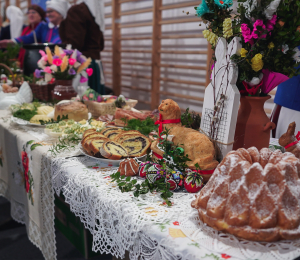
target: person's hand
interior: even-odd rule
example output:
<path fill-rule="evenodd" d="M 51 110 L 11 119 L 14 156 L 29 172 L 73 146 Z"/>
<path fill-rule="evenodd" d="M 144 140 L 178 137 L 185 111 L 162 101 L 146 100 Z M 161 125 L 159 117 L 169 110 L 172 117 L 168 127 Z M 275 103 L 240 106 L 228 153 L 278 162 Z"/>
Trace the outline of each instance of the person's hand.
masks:
<path fill-rule="evenodd" d="M 14 41 L 13 41 L 9 39 L 10 40 L 4 40 L 0 41 L 0 48 L 7 48 L 7 45 L 12 44 L 14 44 Z"/>

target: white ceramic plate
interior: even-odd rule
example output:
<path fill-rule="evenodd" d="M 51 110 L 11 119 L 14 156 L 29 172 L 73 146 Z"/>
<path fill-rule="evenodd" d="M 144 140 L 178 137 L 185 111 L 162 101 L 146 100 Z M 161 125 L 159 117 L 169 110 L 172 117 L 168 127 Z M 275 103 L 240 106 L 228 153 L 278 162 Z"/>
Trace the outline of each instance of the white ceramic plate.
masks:
<path fill-rule="evenodd" d="M 120 160 L 112 160 L 104 158 L 99 158 L 88 155 L 84 150 L 81 145 L 80 143 L 78 146 L 81 153 L 89 157 L 104 163 L 112 164 L 110 165 L 115 166 L 119 166 L 120 162 L 124 159 Z M 147 156 L 147 154 L 145 155 L 140 157 L 136 157 L 137 159 L 141 161 L 145 161 Z"/>
<path fill-rule="evenodd" d="M 11 121 L 12 121 L 17 124 L 20 125 L 24 125 L 22 126 L 26 125 L 33 126 L 44 127 L 47 125 L 43 125 L 31 123 L 28 121 L 18 118 L 11 116 Z M 89 120 L 92 116 L 91 113 L 88 113 L 88 118 Z"/>
<path fill-rule="evenodd" d="M 22 126 L 27 125 L 32 126 L 45 127 L 45 125 L 31 123 L 28 121 L 18 118 L 11 116 L 11 121 L 19 125 L 24 125 Z"/>

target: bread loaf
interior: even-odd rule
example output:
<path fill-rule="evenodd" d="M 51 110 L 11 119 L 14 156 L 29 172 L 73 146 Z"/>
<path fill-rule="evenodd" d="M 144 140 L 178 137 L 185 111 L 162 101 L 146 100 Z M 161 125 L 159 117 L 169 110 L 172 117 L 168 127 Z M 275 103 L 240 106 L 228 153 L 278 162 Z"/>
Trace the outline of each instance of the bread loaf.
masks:
<path fill-rule="evenodd" d="M 123 157 L 127 157 L 128 155 L 126 150 L 123 146 L 118 143 L 111 141 L 107 141 L 109 142 L 104 143 L 102 147 L 100 148 L 100 152 L 102 156 L 108 159 L 114 160 L 118 160 L 122 158 Z"/>
<path fill-rule="evenodd" d="M 126 148 L 129 157 L 139 157 L 145 155 L 151 144 L 150 140 L 147 137 L 140 134 L 139 135 L 133 134 L 129 134 L 123 136 L 121 141 L 119 141 L 120 144 Z"/>
<path fill-rule="evenodd" d="M 70 101 L 65 103 L 59 104 L 55 106 L 54 119 L 57 120 L 57 117 L 60 116 L 60 117 L 68 115 L 68 119 L 72 119 L 78 122 L 84 119 L 87 120 L 88 118 L 88 111 L 87 107 L 83 103 L 74 101 Z"/>
<path fill-rule="evenodd" d="M 91 139 L 87 141 L 88 151 L 89 149 L 90 154 L 96 157 L 102 157 L 100 153 L 100 149 L 102 148 L 104 143 L 111 140 L 107 139 L 109 138 L 101 137 L 98 137 Z"/>

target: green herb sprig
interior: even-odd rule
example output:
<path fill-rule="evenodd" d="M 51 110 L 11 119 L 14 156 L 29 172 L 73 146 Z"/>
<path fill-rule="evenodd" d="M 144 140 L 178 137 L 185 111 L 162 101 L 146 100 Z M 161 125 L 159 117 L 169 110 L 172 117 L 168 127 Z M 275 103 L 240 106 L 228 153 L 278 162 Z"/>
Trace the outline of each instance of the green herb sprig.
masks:
<path fill-rule="evenodd" d="M 55 120 L 51 118 L 52 119 L 48 121 L 40 120 L 38 121 L 42 124 L 40 125 L 45 125 L 49 124 L 58 123 L 61 121 L 66 120 L 68 120 L 68 115 L 62 115 L 62 117 L 60 117 L 60 114 L 57 118 L 57 120 Z"/>
<path fill-rule="evenodd" d="M 64 151 L 71 150 L 71 149 L 76 147 L 82 139 L 78 134 L 73 133 L 63 137 L 59 137 L 57 142 L 48 150 L 53 156 L 57 156 L 60 153 Z"/>
<path fill-rule="evenodd" d="M 25 109 L 22 109 L 15 111 L 13 114 L 14 117 L 22 119 L 27 121 L 31 121 L 30 120 L 33 116 L 37 115 L 37 112 L 35 108 L 35 110 Z"/>
<path fill-rule="evenodd" d="M 137 183 L 137 180 L 130 177 L 120 176 L 120 172 L 111 175 L 111 180 L 116 182 L 119 188 L 122 192 L 126 192 L 133 191 L 134 196 L 137 197 L 143 194 L 150 192 L 161 192 L 160 197 L 165 201 L 168 206 L 172 205 L 169 199 L 174 194 L 170 190 L 170 184 L 164 180 L 165 178 L 158 179 L 152 183 L 146 179 L 141 183 Z M 184 155 L 183 149 L 177 145 L 170 141 L 168 141 L 168 137 L 170 130 L 168 129 L 160 134 L 166 136 L 160 142 L 160 147 L 165 151 L 162 159 L 154 160 L 152 161 L 162 166 L 162 171 L 178 170 L 185 174 L 187 167 L 186 161 L 191 161 L 188 157 L 188 155 Z M 174 164 L 169 161 L 172 156 Z M 199 165 L 196 165 L 196 168 L 199 168 Z"/>
<path fill-rule="evenodd" d="M 144 135 L 149 136 L 150 132 L 159 130 L 158 129 L 158 125 L 155 125 L 155 123 L 153 119 L 149 117 L 146 118 L 146 119 L 142 121 L 138 119 L 132 119 L 128 120 L 125 118 L 120 119 L 123 121 L 124 121 L 125 125 L 124 129 L 125 131 L 132 130 L 137 130 Z"/>
<path fill-rule="evenodd" d="M 152 183 L 147 180 L 147 179 L 143 181 L 143 182 L 139 184 L 137 183 L 137 179 L 133 179 L 130 177 L 122 176 L 121 177 L 120 172 L 116 172 L 116 173 L 111 175 L 111 180 L 116 182 L 121 192 L 128 192 L 133 191 L 134 197 L 138 197 L 143 194 L 147 194 L 149 192 L 161 192 L 160 197 L 165 201 L 168 206 L 171 206 L 172 204 L 169 198 L 171 198 L 173 194 L 169 189 L 170 189 L 170 184 L 163 179 L 159 179 Z"/>

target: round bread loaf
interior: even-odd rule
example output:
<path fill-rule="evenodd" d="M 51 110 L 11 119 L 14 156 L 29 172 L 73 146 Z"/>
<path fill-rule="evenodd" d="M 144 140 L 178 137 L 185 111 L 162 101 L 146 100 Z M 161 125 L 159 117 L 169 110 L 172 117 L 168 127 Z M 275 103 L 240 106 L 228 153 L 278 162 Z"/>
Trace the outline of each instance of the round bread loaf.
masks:
<path fill-rule="evenodd" d="M 58 116 L 60 116 L 60 117 L 68 115 L 68 119 L 72 119 L 78 122 L 84 119 L 87 120 L 88 118 L 88 111 L 87 107 L 83 103 L 74 101 L 69 101 L 71 102 L 68 102 L 56 105 L 55 108 L 54 117 L 56 121 Z"/>

